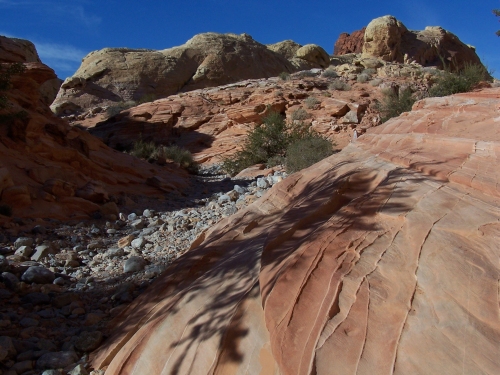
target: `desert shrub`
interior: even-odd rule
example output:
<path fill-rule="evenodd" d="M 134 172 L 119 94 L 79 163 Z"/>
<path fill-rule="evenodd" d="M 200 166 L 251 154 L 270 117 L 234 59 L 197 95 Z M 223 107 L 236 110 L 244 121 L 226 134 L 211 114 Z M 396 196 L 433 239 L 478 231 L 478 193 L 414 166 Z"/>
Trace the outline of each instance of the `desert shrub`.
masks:
<path fill-rule="evenodd" d="M 228 173 L 233 175 L 246 168 L 259 163 L 266 163 L 273 156 L 284 156 L 287 144 L 287 126 L 283 117 L 278 112 L 271 112 L 268 116 L 263 119 L 263 123 L 252 130 L 248 133 L 247 138 L 242 149 L 232 156 L 223 159 L 222 168 Z"/>
<path fill-rule="evenodd" d="M 280 165 L 284 165 L 286 161 L 286 159 L 282 156 L 271 156 L 273 157 L 269 158 L 266 164 L 266 167 L 269 168 Z"/>
<path fill-rule="evenodd" d="M 406 89 L 404 90 L 400 90 L 399 94 L 391 90 L 383 90 L 383 96 L 382 101 L 378 104 L 377 108 L 381 114 L 381 119 L 383 123 L 391 118 L 399 116 L 401 113 L 410 111 L 412 107 L 416 100 L 413 96 L 410 89 Z"/>
<path fill-rule="evenodd" d="M 487 70 L 480 64 L 466 64 L 464 68 L 457 73 L 453 73 L 447 70 L 441 72 L 438 78 L 436 84 L 431 87 L 429 91 L 429 95 L 439 97 L 471 91 L 473 87 L 483 80 L 487 80 L 490 78 Z"/>
<path fill-rule="evenodd" d="M 321 103 L 318 99 L 312 96 L 308 96 L 304 101 L 305 105 L 310 109 L 315 107 L 316 106 Z"/>
<path fill-rule="evenodd" d="M 333 154 L 333 147 L 331 142 L 325 138 L 311 133 L 307 136 L 292 143 L 287 148 L 285 165 L 288 173 L 292 173 L 308 167 Z"/>
<path fill-rule="evenodd" d="M 372 80 L 371 79 L 370 84 L 375 87 L 376 87 L 380 85 L 383 81 L 382 79 L 377 78 Z"/>
<path fill-rule="evenodd" d="M 223 159 L 222 168 L 229 174 L 234 175 L 242 170 L 255 164 L 262 163 L 269 165 L 276 163 L 282 163 L 286 156 L 289 145 L 299 140 L 313 136 L 318 137 L 309 130 L 308 126 L 301 122 L 286 123 L 284 118 L 279 113 L 271 112 L 268 116 L 263 119 L 263 123 L 249 132 L 246 140 L 241 150 L 229 157 Z"/>
<path fill-rule="evenodd" d="M 157 145 L 153 142 L 146 142 L 141 139 L 134 143 L 132 148 L 130 152 L 131 155 L 136 157 L 139 158 L 148 160 L 153 158 L 153 156 L 157 150 Z"/>
<path fill-rule="evenodd" d="M 12 215 L 12 207 L 8 205 L 4 204 L 1 204 L 0 207 L 0 215 L 7 216 L 7 217 L 11 217 Z"/>
<path fill-rule="evenodd" d="M 338 76 L 338 74 L 334 69 L 328 68 L 322 73 L 322 77 L 329 78 L 337 78 Z"/>
<path fill-rule="evenodd" d="M 123 102 L 120 102 L 107 108 L 106 111 L 107 118 L 110 118 L 118 114 L 123 111 L 133 107 L 137 105 L 138 103 L 134 101 L 127 101 Z"/>
<path fill-rule="evenodd" d="M 366 74 L 371 76 L 372 75 L 378 72 L 377 71 L 377 70 L 373 68 L 368 68 L 364 69 L 361 73 L 362 74 Z"/>
<path fill-rule="evenodd" d="M 14 63 L 7 67 L 0 65 L 0 111 L 1 110 L 7 107 L 8 100 L 7 96 L 1 94 L 1 92 L 7 91 L 12 87 L 11 80 L 12 76 L 24 73 L 26 68 L 22 63 Z M 0 124 L 11 122 L 17 119 L 21 119 L 22 120 L 28 118 L 28 113 L 23 110 L 22 111 L 11 113 L 6 113 L 0 114 Z"/>
<path fill-rule="evenodd" d="M 347 83 L 340 79 L 335 79 L 334 81 L 329 84 L 328 88 L 331 90 L 346 91 L 348 91 L 352 88 Z"/>
<path fill-rule="evenodd" d="M 137 104 L 141 104 L 155 101 L 157 98 L 157 97 L 154 93 L 150 93 L 143 96 L 137 101 Z"/>
<path fill-rule="evenodd" d="M 133 156 L 153 162 L 157 162 L 159 164 L 164 164 L 166 160 L 170 160 L 179 164 L 183 168 L 194 173 L 198 171 L 198 165 L 193 159 L 191 152 L 188 150 L 175 145 L 169 146 L 158 145 L 153 142 L 146 142 L 141 139 L 134 143 L 129 153 Z"/>
<path fill-rule="evenodd" d="M 158 160 L 163 159 L 167 160 L 171 160 L 179 164 L 183 168 L 195 173 L 198 169 L 198 164 L 194 160 L 192 155 L 190 151 L 186 149 L 180 147 L 176 145 L 171 146 L 160 146 L 153 152 L 152 157 L 153 159 Z"/>
<path fill-rule="evenodd" d="M 282 72 L 279 74 L 279 78 L 284 81 L 290 80 L 290 74 L 287 72 Z"/>
<path fill-rule="evenodd" d="M 298 109 L 292 112 L 291 117 L 292 122 L 295 121 L 303 121 L 310 117 L 309 113 L 302 108 L 298 108 Z"/>
<path fill-rule="evenodd" d="M 357 82 L 362 83 L 368 82 L 370 79 L 370 75 L 363 73 L 362 73 L 357 76 Z"/>
<path fill-rule="evenodd" d="M 296 75 L 297 78 L 316 77 L 318 75 L 310 70 L 306 70 L 298 73 Z"/>

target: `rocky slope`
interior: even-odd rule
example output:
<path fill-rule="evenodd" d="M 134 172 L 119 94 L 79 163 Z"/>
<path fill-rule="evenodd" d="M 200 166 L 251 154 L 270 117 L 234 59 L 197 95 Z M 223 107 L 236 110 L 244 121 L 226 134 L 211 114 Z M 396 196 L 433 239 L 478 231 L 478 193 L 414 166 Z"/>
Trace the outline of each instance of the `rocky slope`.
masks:
<path fill-rule="evenodd" d="M 52 107 L 55 114 L 79 113 L 97 104 L 106 105 L 129 100 L 139 101 L 145 97 L 160 98 L 180 92 L 232 83 L 246 79 L 276 76 L 282 72 L 291 72 L 302 69 L 325 67 L 329 65 L 329 56 L 321 47 L 314 45 L 298 46 L 291 58 L 277 45 L 269 48 L 257 42 L 248 35 L 206 33 L 195 36 L 183 45 L 159 51 L 147 50 L 135 50 L 124 48 L 108 48 L 90 53 L 83 60 L 82 64 L 75 74 L 64 82 Z"/>
<path fill-rule="evenodd" d="M 47 105 L 40 90 L 44 83 L 56 78 L 53 70 L 38 61 L 36 52 L 30 42 L 0 38 L 0 60 L 5 67 L 14 62 L 25 61 L 25 72 L 12 77 L 12 87 L 4 92 L 9 102 L 7 107 L 2 110 L 2 115 L 20 113 L 24 115 L 2 118 L 0 130 L 0 204 L 10 206 L 13 210 L 13 215 L 18 218 L 34 218 L 81 219 L 95 213 L 102 215 L 117 215 L 117 204 L 124 203 L 132 197 L 140 195 L 161 197 L 166 192 L 184 188 L 187 184 L 187 174 L 173 165 L 160 168 L 111 149 L 87 132 L 70 126 L 64 121 L 54 116 Z M 4 216 L 0 216 L 0 223 L 5 224 L 4 229 L 13 228 L 19 225 Z"/>
<path fill-rule="evenodd" d="M 107 119 L 99 122 L 105 109 L 101 107 L 92 107 L 85 115 L 64 117 L 72 123 L 88 127 L 90 133 L 100 138 L 109 146 L 120 149 L 129 148 L 139 138 L 161 144 L 175 144 L 188 148 L 199 162 L 208 164 L 220 161 L 221 157 L 228 156 L 241 146 L 249 130 L 259 125 L 263 117 L 273 110 L 284 114 L 288 121 L 300 120 L 310 124 L 313 130 L 329 138 L 341 149 L 349 143 L 355 128 L 359 134 L 381 122 L 377 105 L 385 89 L 397 90 L 407 87 L 422 95 L 436 78 L 432 70 L 426 71 L 418 64 L 396 64 L 373 58 L 363 58 L 359 55 L 351 55 L 350 62 L 323 70 L 315 69 L 293 74 L 286 80 L 275 77 L 267 79 L 249 80 L 214 88 L 190 91 L 133 107 Z"/>
<path fill-rule="evenodd" d="M 94 355 L 93 366 L 107 369 L 106 374 L 206 374 L 210 373 L 295 374 L 389 374 L 468 373 L 497 374 L 500 370 L 498 356 L 500 325 L 498 292 L 500 223 L 499 156 L 500 134 L 497 123 L 500 105 L 500 89 L 489 89 L 450 97 L 425 99 L 415 104 L 413 111 L 368 131 L 341 152 L 280 182 L 253 204 L 220 222 L 200 235 L 189 252 L 172 264 L 152 286 L 115 320 L 111 337 Z"/>

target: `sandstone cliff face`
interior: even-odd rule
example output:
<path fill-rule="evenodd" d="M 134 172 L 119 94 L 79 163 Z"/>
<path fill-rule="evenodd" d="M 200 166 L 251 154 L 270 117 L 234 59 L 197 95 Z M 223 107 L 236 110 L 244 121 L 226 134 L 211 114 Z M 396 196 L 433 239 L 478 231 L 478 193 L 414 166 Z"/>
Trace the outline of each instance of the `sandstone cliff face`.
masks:
<path fill-rule="evenodd" d="M 193 243 L 193 249 L 173 264 L 159 280 L 118 318 L 111 330 L 112 336 L 95 355 L 93 364 L 97 368 L 107 367 L 106 374 L 312 374 L 362 374 L 499 373 L 498 344 L 500 340 L 500 321 L 498 299 L 500 212 L 499 170 L 500 136 L 498 128 L 500 89 L 489 89 L 478 92 L 424 100 L 415 104 L 413 111 L 370 130 L 339 153 L 285 179 L 252 205 L 216 225 Z"/>
<path fill-rule="evenodd" d="M 93 52 L 86 56 L 74 76 L 69 78 L 64 82 L 58 95 L 51 108 L 57 114 L 74 113 L 98 104 L 104 105 L 129 100 L 139 100 L 148 95 L 158 98 L 195 89 L 217 86 L 253 78 L 263 78 L 275 76 L 282 72 L 296 72 L 298 66 L 304 69 L 324 66 L 328 56 L 321 47 L 309 48 L 308 53 L 295 57 L 290 61 L 280 53 L 257 42 L 248 35 L 206 33 L 195 36 L 183 45 L 159 51 L 145 50 L 134 50 L 123 48 L 108 48 Z"/>
<path fill-rule="evenodd" d="M 38 61 L 23 63 L 27 71 L 12 78 L 12 88 L 5 92 L 10 104 L 2 111 L 2 115 L 24 111 L 25 115 L 4 120 L 0 127 L 0 204 L 6 204 L 12 207 L 14 216 L 21 217 L 66 219 L 88 217 L 91 213 L 101 211 L 101 205 L 111 201 L 118 202 L 127 195 L 141 194 L 159 196 L 166 191 L 173 191 L 186 185 L 186 174 L 173 167 L 161 169 L 109 148 L 98 139 L 54 116 L 44 101 L 40 88 L 45 82 L 56 78 L 54 71 Z M 19 46 L 18 40 L 7 42 L 1 38 L 0 59 L 5 64 L 34 59 L 35 53 L 27 53 L 24 60 L 20 57 L 26 51 L 20 47 L 14 55 L 12 46 Z M 27 44 L 30 52 L 32 45 Z"/>

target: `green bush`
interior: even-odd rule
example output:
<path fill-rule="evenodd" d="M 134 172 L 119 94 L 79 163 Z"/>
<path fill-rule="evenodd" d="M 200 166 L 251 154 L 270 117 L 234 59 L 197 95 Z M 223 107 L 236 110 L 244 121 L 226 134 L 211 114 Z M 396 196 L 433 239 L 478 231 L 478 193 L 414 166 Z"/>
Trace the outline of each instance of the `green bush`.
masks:
<path fill-rule="evenodd" d="M 333 154 L 333 147 L 330 141 L 318 135 L 311 134 L 307 137 L 296 141 L 290 144 L 287 149 L 285 165 L 288 173 L 292 173 L 308 167 Z"/>
<path fill-rule="evenodd" d="M 357 76 L 357 82 L 362 83 L 368 82 L 370 79 L 371 78 L 370 75 L 363 73 L 362 73 Z"/>
<path fill-rule="evenodd" d="M 268 116 L 263 119 L 263 123 L 249 132 L 242 149 L 233 155 L 223 159 L 222 168 L 228 173 L 233 175 L 244 169 L 256 164 L 263 163 L 267 165 L 273 165 L 282 164 L 287 156 L 287 149 L 291 144 L 300 140 L 319 136 L 309 130 L 308 126 L 301 122 L 297 123 L 294 122 L 287 124 L 284 119 L 279 113 L 271 112 Z"/>
<path fill-rule="evenodd" d="M 198 164 L 193 160 L 193 156 L 189 150 L 182 148 L 176 145 L 171 146 L 162 146 L 158 147 L 154 153 L 152 154 L 152 158 L 158 161 L 158 160 L 162 159 L 167 160 L 171 160 L 179 164 L 183 168 L 188 170 L 194 173 L 198 171 Z"/>
<path fill-rule="evenodd" d="M 382 122 L 385 122 L 391 118 L 399 116 L 401 113 L 410 111 L 412 107 L 416 100 L 413 96 L 411 91 L 409 88 L 404 90 L 400 90 L 399 94 L 390 89 L 383 91 L 383 97 L 381 102 L 377 105 L 377 109 L 381 112 L 381 118 Z"/>
<path fill-rule="evenodd" d="M 302 108 L 298 108 L 298 109 L 292 112 L 291 117 L 292 122 L 295 121 L 303 121 L 309 118 L 310 117 L 309 113 Z"/>
<path fill-rule="evenodd" d="M 466 64 L 464 68 L 456 74 L 449 71 L 443 71 L 439 76 L 435 85 L 432 86 L 429 91 L 429 95 L 435 97 L 439 97 L 471 91 L 475 85 L 482 81 L 491 79 L 488 72 L 481 64 Z"/>
<path fill-rule="evenodd" d="M 9 90 L 12 86 L 11 81 L 12 76 L 24 73 L 26 69 L 22 63 L 14 63 L 6 67 L 0 64 L 0 92 Z M 18 112 L 12 113 L 6 113 L 0 114 L 0 124 L 11 122 L 17 119 L 23 120 L 29 117 L 26 111 L 23 110 Z M 0 94 L 0 110 L 1 110 L 7 107 L 8 100 L 7 96 Z"/>
<path fill-rule="evenodd" d="M 302 71 L 296 74 L 297 79 L 298 78 L 315 77 L 317 76 L 317 74 L 309 70 L 304 70 L 306 71 Z"/>
<path fill-rule="evenodd" d="M 307 107 L 307 108 L 311 109 L 315 107 L 319 104 L 321 103 L 317 98 L 310 96 L 304 100 L 304 102 Z"/>
<path fill-rule="evenodd" d="M 286 81 L 290 80 L 290 74 L 287 72 L 282 72 L 279 74 L 279 78 L 284 81 Z"/>
<path fill-rule="evenodd" d="M 368 68 L 364 69 L 361 73 L 362 74 L 366 74 L 371 76 L 372 75 L 378 72 L 377 71 L 377 70 L 373 68 Z"/>
<path fill-rule="evenodd" d="M 372 86 L 376 87 L 380 85 L 383 81 L 382 79 L 378 78 L 371 80 L 370 83 Z"/>
<path fill-rule="evenodd" d="M 7 216 L 7 217 L 11 217 L 12 215 L 12 209 L 9 205 L 3 204 L 1 205 L 0 206 L 0 215 Z"/>
<path fill-rule="evenodd" d="M 334 69 L 328 68 L 322 73 L 322 77 L 329 78 L 337 78 L 338 76 L 338 74 Z"/>
<path fill-rule="evenodd" d="M 178 163 L 183 168 L 194 173 L 198 171 L 198 165 L 193 159 L 191 152 L 188 150 L 175 145 L 171 146 L 156 145 L 154 142 L 146 142 L 142 140 L 135 142 L 130 152 L 131 155 L 141 159 L 145 159 L 151 162 L 156 162 L 159 164 L 164 164 L 168 160 Z"/>
<path fill-rule="evenodd" d="M 153 142 L 146 142 L 141 139 L 141 140 L 135 142 L 130 153 L 131 155 L 136 157 L 139 158 L 148 160 L 153 159 L 153 156 L 157 150 L 157 145 Z"/>
<path fill-rule="evenodd" d="M 347 91 L 348 91 L 352 88 L 347 83 L 340 79 L 336 79 L 331 83 L 330 83 L 328 87 L 330 90 Z"/>

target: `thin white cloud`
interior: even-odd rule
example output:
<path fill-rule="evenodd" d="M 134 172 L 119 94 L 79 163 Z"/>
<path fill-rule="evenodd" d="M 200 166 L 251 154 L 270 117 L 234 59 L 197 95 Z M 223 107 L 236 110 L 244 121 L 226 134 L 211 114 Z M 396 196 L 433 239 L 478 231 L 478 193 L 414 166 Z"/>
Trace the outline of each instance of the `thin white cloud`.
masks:
<path fill-rule="evenodd" d="M 39 55 L 42 60 L 46 59 L 59 60 L 74 62 L 81 62 L 82 58 L 87 54 L 85 52 L 75 47 L 68 45 L 64 45 L 48 43 L 41 43 L 34 41 L 36 47 Z"/>
<path fill-rule="evenodd" d="M 62 4 L 58 1 L 50 0 L 0 0 L 0 7 L 8 7 L 12 8 L 17 7 L 29 7 L 29 9 L 34 9 L 38 12 L 42 11 L 54 16 L 54 15 L 61 19 L 71 19 L 85 26 L 90 29 L 94 28 L 101 24 L 102 18 L 93 14 L 88 13 L 84 8 L 83 4 L 88 2 L 84 0 L 78 0 L 74 2 L 79 4 Z M 32 7 L 36 5 L 36 8 Z"/>
<path fill-rule="evenodd" d="M 16 38 L 29 40 L 34 43 L 39 56 L 43 63 L 54 69 L 61 78 L 72 75 L 79 67 L 83 58 L 88 53 L 73 46 L 65 44 L 50 43 L 37 41 L 38 40 L 32 38 L 21 36 L 12 35 L 11 33 L 0 31 L 0 35 L 12 38 Z"/>
<path fill-rule="evenodd" d="M 102 19 L 100 17 L 90 14 L 89 14 L 84 10 L 83 6 L 77 6 L 75 7 L 67 7 L 66 11 L 81 22 L 86 26 L 89 28 L 92 28 L 97 26 L 101 23 Z"/>

